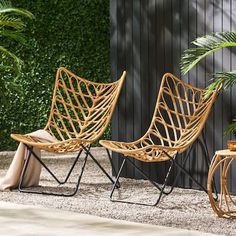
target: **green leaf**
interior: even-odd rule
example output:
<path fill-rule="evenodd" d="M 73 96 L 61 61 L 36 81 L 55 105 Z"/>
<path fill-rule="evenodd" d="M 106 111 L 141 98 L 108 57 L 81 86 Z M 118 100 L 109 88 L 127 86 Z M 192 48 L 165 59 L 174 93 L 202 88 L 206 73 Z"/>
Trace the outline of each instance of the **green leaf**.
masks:
<path fill-rule="evenodd" d="M 3 28 L 12 28 L 16 30 L 22 30 L 25 26 L 24 22 L 18 17 L 13 16 L 9 16 L 5 14 L 0 14 L 0 29 Z"/>
<path fill-rule="evenodd" d="M 226 128 L 224 133 L 226 134 L 224 135 L 229 135 L 234 132 L 236 131 L 236 122 L 235 122 L 231 124 Z"/>
<path fill-rule="evenodd" d="M 1 52 L 8 57 L 12 59 L 13 59 L 13 66 L 12 68 L 15 72 L 17 76 L 19 76 L 21 69 L 21 67 L 23 63 L 23 61 L 16 56 L 16 55 L 12 53 L 8 50 L 5 48 L 1 46 L 0 47 L 0 52 Z"/>
<path fill-rule="evenodd" d="M 27 42 L 22 32 L 22 31 L 25 26 L 24 22 L 22 21 L 21 17 L 27 17 L 32 19 L 33 18 L 33 14 L 26 10 L 12 7 L 12 5 L 10 1 L 6 0 L 0 0 L 0 38 L 6 37 L 14 40 L 21 43 L 22 44 L 27 45 Z M 1 45 L 0 46 L 0 50 L 2 58 L 0 66 L 1 66 L 1 71 L 10 72 L 8 71 L 14 70 L 17 77 L 18 76 L 19 76 L 22 64 L 23 64 L 22 60 L 19 59 L 15 54 L 10 51 L 5 47 Z M 7 58 L 11 59 L 7 63 L 7 65 L 3 64 L 4 61 L 6 64 L 6 58 Z"/>
<path fill-rule="evenodd" d="M 28 45 L 27 42 L 27 41 L 23 33 L 19 31 L 7 30 L 0 30 L 0 36 L 4 36 L 12 39 L 21 43 L 21 44 Z"/>
<path fill-rule="evenodd" d="M 206 97 L 207 97 L 221 85 L 222 85 L 224 91 L 230 88 L 235 85 L 236 85 L 236 71 L 231 71 L 233 72 L 217 72 L 217 73 L 213 75 L 213 79 L 212 79 L 210 84 L 207 89 L 206 93 Z"/>
<path fill-rule="evenodd" d="M 211 35 L 205 35 L 207 36 L 197 38 L 196 40 L 192 42 L 196 47 L 197 48 L 194 48 L 186 49 L 183 54 L 181 58 L 180 66 L 183 74 L 185 74 L 188 72 L 202 60 L 202 59 L 215 52 L 226 47 L 235 47 L 236 45 L 236 32 L 219 32 Z"/>
<path fill-rule="evenodd" d="M 0 2 L 0 14 L 8 13 L 15 14 L 30 18 L 31 19 L 35 18 L 34 17 L 34 15 L 30 12 L 24 9 L 16 8 L 12 7 L 12 5 L 10 1 L 4 0 L 6 1 L 2 0 Z"/>

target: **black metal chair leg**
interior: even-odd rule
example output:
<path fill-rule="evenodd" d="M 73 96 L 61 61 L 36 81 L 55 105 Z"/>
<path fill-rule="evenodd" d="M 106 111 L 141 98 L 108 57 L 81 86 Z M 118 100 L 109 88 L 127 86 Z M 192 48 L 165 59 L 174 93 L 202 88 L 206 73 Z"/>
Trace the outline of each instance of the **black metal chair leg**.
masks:
<path fill-rule="evenodd" d="M 209 171 L 211 161 L 210 159 L 209 152 L 207 147 L 206 140 L 204 134 L 202 134 L 202 139 L 203 140 L 199 139 L 199 142 L 201 146 L 204 151 L 205 155 L 204 154 L 204 159 L 208 169 Z M 215 180 L 213 177 L 213 186 L 215 194 L 214 200 L 215 199 L 217 202 L 218 198 L 218 193 Z"/>
<path fill-rule="evenodd" d="M 71 168 L 68 173 L 64 181 L 63 181 L 59 184 L 65 184 L 69 178 L 75 166 L 78 161 L 79 158 L 83 150 L 81 149 L 74 161 Z M 89 148 L 90 150 L 90 147 Z"/>
<path fill-rule="evenodd" d="M 74 193 L 73 192 L 71 196 L 74 196 L 77 192 L 79 188 L 80 183 L 82 178 L 82 174 L 83 175 L 86 164 L 87 162 L 88 154 L 87 152 L 85 157 L 84 162 L 81 169 L 81 173 L 78 179 L 76 187 Z"/>
<path fill-rule="evenodd" d="M 45 164 L 35 153 L 31 147 L 31 152 L 33 155 L 40 163 L 50 174 L 57 182 L 59 184 L 65 184 L 70 176 L 80 156 L 83 150 L 80 150 L 80 151 L 74 161 L 71 168 L 68 173 L 65 179 L 66 180 L 60 181 L 56 176 Z M 27 145 L 25 145 L 29 151 L 30 147 Z M 89 149 L 90 151 L 90 146 Z"/>
<path fill-rule="evenodd" d="M 33 154 L 34 158 L 36 158 L 40 163 L 50 174 L 58 183 L 59 184 L 61 184 L 61 182 L 55 175 L 44 163 L 35 153 L 31 147 L 31 154 Z M 25 145 L 29 151 L 30 147 L 27 145 Z"/>
<path fill-rule="evenodd" d="M 170 166 L 166 176 L 160 192 L 159 195 L 159 196 L 156 202 L 153 206 L 156 206 L 160 201 L 163 194 L 165 193 L 164 190 L 168 182 L 169 177 L 172 169 L 174 165 L 174 163 L 175 162 L 171 161 L 171 166 Z"/>
<path fill-rule="evenodd" d="M 172 164 L 174 164 L 172 160 L 170 160 L 171 164 L 171 166 L 170 166 L 164 181 L 163 185 L 160 187 L 147 176 L 143 171 L 127 158 L 124 157 L 124 159 L 122 163 L 118 173 L 117 176 L 116 180 L 113 186 L 110 196 L 110 200 L 114 202 L 119 202 L 123 203 L 140 205 L 149 206 L 156 206 L 159 202 L 163 194 L 165 194 L 164 190 L 166 186 L 172 169 L 174 165 Z M 129 161 L 143 176 L 144 177 L 157 188 L 160 192 L 158 196 L 157 200 L 154 204 L 150 204 L 138 202 L 134 202 L 121 200 L 115 199 L 114 200 L 113 195 L 115 188 L 116 184 L 118 181 L 123 168 L 126 161 Z"/>
<path fill-rule="evenodd" d="M 116 177 L 117 175 L 112 159 L 112 158 L 108 149 L 106 147 L 106 151 L 111 165 L 112 169 L 112 171 L 114 171 Z M 119 180 L 116 185 L 116 188 L 120 188 L 120 185 Z"/>
<path fill-rule="evenodd" d="M 206 143 L 204 136 L 203 134 L 202 136 L 202 141 L 199 137 L 198 140 L 198 141 L 201 146 L 202 150 L 203 150 L 205 155 L 204 154 L 204 159 L 209 170 L 209 165 L 210 161 L 209 154 Z M 191 146 L 184 158 L 184 160 L 182 166 L 184 168 L 186 162 L 189 157 L 190 154 L 193 148 L 194 149 L 196 146 L 196 141 L 195 144 L 191 145 Z M 170 191 L 167 193 L 169 194 L 173 191 L 174 187 L 178 180 L 180 176 L 181 171 L 182 172 L 180 168 L 179 168 L 177 173 L 176 178 L 172 186 L 171 187 Z M 206 192 L 207 190 L 199 183 L 194 179 L 191 179 L 196 183 Z M 216 201 L 218 197 L 217 192 L 216 186 L 214 180 L 214 186 L 216 194 L 215 200 L 216 198 Z M 189 176 L 190 176 L 190 174 L 186 174 Z M 192 178 L 191 176 L 190 178 Z"/>
<path fill-rule="evenodd" d="M 175 179 L 172 185 L 171 186 L 170 190 L 167 192 L 166 193 L 166 194 L 170 194 L 173 190 L 176 184 L 180 177 L 181 171 L 182 170 L 178 169 L 177 172 Z M 191 152 L 194 147 L 195 149 L 195 144 L 193 144 L 188 150 L 184 157 L 183 164 L 181 165 L 185 166 L 187 159 L 188 159 Z M 178 153 L 177 155 L 179 155 Z"/>
<path fill-rule="evenodd" d="M 171 157 L 166 151 L 162 151 L 171 159 L 172 159 L 175 165 L 176 166 L 183 172 L 187 175 L 188 175 L 190 179 L 198 185 L 201 189 L 207 193 L 207 189 L 199 183 L 196 179 L 192 177 L 190 173 L 182 166 L 177 162 L 175 161 L 176 160 L 172 158 L 174 157 Z"/>
<path fill-rule="evenodd" d="M 23 189 L 22 189 L 24 177 L 25 177 L 26 172 L 30 159 L 32 152 L 32 147 L 28 147 L 30 148 L 27 148 L 27 153 L 28 151 L 27 155 L 26 160 L 25 160 L 23 168 L 21 174 L 19 183 L 18 188 L 18 190 L 22 192 Z"/>
<path fill-rule="evenodd" d="M 132 162 L 131 163 L 130 159 L 127 159 L 131 164 L 132 165 L 139 171 L 139 174 L 140 172 L 142 176 L 146 179 L 152 184 L 160 191 L 161 191 L 161 187 L 155 182 L 151 180 L 150 179 L 141 169 L 142 168 L 140 168 Z M 163 194 L 167 195 L 170 193 L 168 192 L 163 191 Z M 172 171 L 172 168 L 171 169 Z"/>
<path fill-rule="evenodd" d="M 123 159 L 123 161 L 119 170 L 117 174 L 117 176 L 112 188 L 110 195 L 110 200 L 113 201 L 114 201 L 112 198 L 114 191 L 116 188 L 117 184 L 119 180 L 119 178 L 123 168 L 126 161 L 126 159 Z"/>
<path fill-rule="evenodd" d="M 131 164 L 132 165 L 134 166 L 145 179 L 149 180 L 149 182 L 155 186 L 159 191 L 161 191 L 161 187 L 157 186 L 159 185 L 154 182 L 155 181 L 150 180 L 150 178 L 140 169 L 142 168 L 140 168 L 136 165 L 135 164 L 135 163 L 131 161 L 131 160 L 127 158 L 127 159 Z"/>
<path fill-rule="evenodd" d="M 21 176 L 20 183 L 18 187 L 19 191 L 24 193 L 28 193 L 39 194 L 56 196 L 69 197 L 73 196 L 77 193 L 80 183 L 84 170 L 87 160 L 89 154 L 90 146 L 86 154 L 86 155 L 82 166 L 80 175 L 79 175 L 77 183 L 75 188 L 73 192 L 67 194 L 63 193 L 47 192 L 32 190 L 29 189 L 31 188 L 25 188 L 22 186 L 27 168 L 31 155 L 32 154 L 44 167 L 46 166 L 46 170 L 49 170 L 48 172 L 56 179 L 59 181 L 57 178 L 50 170 L 33 151 L 32 148 L 27 146 L 29 153 L 27 157 L 27 159 L 23 168 L 22 174 Z M 68 179 L 81 153 L 81 151 L 80 151 L 69 172 L 66 178 Z M 66 181 L 67 183 L 67 180 Z"/>
<path fill-rule="evenodd" d="M 88 154 L 93 160 L 102 171 L 108 178 L 114 185 L 114 180 L 112 178 L 100 164 L 91 153 L 92 152 L 88 151 L 88 149 L 83 145 L 81 145 L 83 149 L 87 152 L 88 152 Z"/>

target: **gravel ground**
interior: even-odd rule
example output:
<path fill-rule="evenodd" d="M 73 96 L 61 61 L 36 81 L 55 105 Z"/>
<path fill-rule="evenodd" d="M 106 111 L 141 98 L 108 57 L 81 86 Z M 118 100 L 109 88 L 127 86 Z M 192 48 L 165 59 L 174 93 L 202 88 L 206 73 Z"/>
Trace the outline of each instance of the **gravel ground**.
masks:
<path fill-rule="evenodd" d="M 73 197 L 59 197 L 20 193 L 18 191 L 6 192 L 1 192 L 0 200 L 10 202 L 42 206 L 52 208 L 67 210 L 110 218 L 158 225 L 169 226 L 179 228 L 195 230 L 217 234 L 232 235 L 236 235 L 236 224 L 235 220 L 220 219 L 212 212 L 207 195 L 201 191 L 176 188 L 173 193 L 163 198 L 159 204 L 155 207 L 140 206 L 134 205 L 110 202 L 109 195 L 111 189 L 111 185 L 108 180 L 97 167 L 91 159 L 89 159 L 83 176 L 78 194 Z M 151 201 L 155 201 L 156 197 L 156 193 L 153 188 L 147 181 L 141 180 L 121 179 L 122 190 L 117 191 L 120 198 L 125 199 Z M 44 154 L 44 158 L 51 167 L 57 174 L 59 178 L 63 178 L 68 170 L 68 166 L 73 160 L 73 155 L 65 156 L 55 159 L 55 157 Z M 2 153 L 0 156 L 1 160 L 0 177 L 4 176 L 11 160 L 12 153 Z M 104 167 L 109 171 L 109 163 L 105 156 L 105 152 L 101 149 L 97 148 L 92 151 Z M 46 189 L 55 189 L 56 186 L 53 181 L 44 170 L 41 175 L 41 180 L 40 185 L 47 186 Z M 71 177 L 67 186 L 60 190 L 70 190 L 76 182 L 78 175 L 76 175 L 80 169 L 81 165 L 77 165 Z"/>

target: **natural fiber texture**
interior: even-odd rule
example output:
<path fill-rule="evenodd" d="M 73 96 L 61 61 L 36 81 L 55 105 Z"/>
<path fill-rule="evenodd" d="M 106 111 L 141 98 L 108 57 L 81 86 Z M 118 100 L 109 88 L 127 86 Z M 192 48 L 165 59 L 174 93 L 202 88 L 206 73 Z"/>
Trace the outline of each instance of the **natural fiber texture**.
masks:
<path fill-rule="evenodd" d="M 110 120 L 118 98 L 126 73 L 125 71 L 117 82 L 109 83 L 98 83 L 89 81 L 77 76 L 65 68 L 59 68 L 57 72 L 55 85 L 51 109 L 47 125 L 44 129 L 57 139 L 57 141 L 53 143 L 43 143 L 36 138 L 28 136 L 30 135 L 13 134 L 10 136 L 14 139 L 27 145 L 36 147 L 40 149 L 58 153 L 77 151 L 77 150 L 81 149 L 81 144 L 85 145 L 85 146 L 97 141 L 104 132 Z"/>
<path fill-rule="evenodd" d="M 236 158 L 236 152 L 231 151 L 227 150 L 216 151 L 214 158 L 213 158 L 209 169 L 208 180 L 208 193 L 211 205 L 213 209 L 218 216 L 223 218 L 227 218 L 236 219 L 236 202 L 233 198 L 230 192 L 229 177 L 229 175 L 230 167 L 232 163 Z M 218 199 L 216 202 L 214 199 L 213 187 L 213 183 L 214 177 L 215 179 L 218 173 L 220 180 L 220 190 L 218 195 Z"/>
<path fill-rule="evenodd" d="M 164 161 L 170 159 L 163 151 L 167 152 L 170 156 L 174 156 L 176 152 L 182 153 L 194 142 L 201 132 L 211 110 L 211 108 L 217 97 L 219 89 L 211 94 L 211 96 L 207 97 L 205 95 L 205 90 L 194 87 L 180 80 L 168 72 L 163 77 L 152 121 L 150 127 L 144 136 L 138 140 L 133 142 L 121 142 L 100 140 L 100 144 L 111 150 L 140 160 L 146 162 Z"/>

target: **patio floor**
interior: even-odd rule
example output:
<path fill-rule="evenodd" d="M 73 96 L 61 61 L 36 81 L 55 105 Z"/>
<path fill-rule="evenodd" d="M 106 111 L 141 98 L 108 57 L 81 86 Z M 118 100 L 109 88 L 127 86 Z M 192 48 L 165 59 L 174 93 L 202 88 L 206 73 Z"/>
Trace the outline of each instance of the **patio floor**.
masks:
<path fill-rule="evenodd" d="M 121 227 L 119 223 L 111 220 L 98 218 L 94 216 L 99 216 L 105 218 L 120 220 L 126 220 L 121 225 L 125 224 L 124 229 L 130 230 L 130 235 L 141 233 L 143 229 L 150 234 L 162 228 L 161 226 L 170 227 L 175 229 L 167 229 L 166 235 L 172 235 L 171 233 L 180 232 L 175 228 L 182 229 L 195 230 L 199 232 L 199 235 L 205 235 L 201 232 L 211 233 L 221 235 L 236 235 L 236 227 L 235 220 L 220 219 L 213 213 L 209 203 L 208 197 L 204 192 L 194 190 L 175 188 L 173 193 L 162 199 L 158 206 L 154 207 L 139 206 L 119 203 L 112 203 L 109 199 L 109 194 L 111 189 L 111 185 L 108 180 L 94 164 L 89 158 L 78 194 L 69 198 L 20 193 L 16 191 L 0 193 L 0 201 L 7 203 L 22 204 L 19 208 L 5 208 L 0 207 L 1 215 L 1 225 L 8 225 L 8 230 L 18 228 L 14 225 L 25 224 L 29 224 L 28 230 L 34 229 L 33 231 L 47 230 L 44 222 L 55 222 L 55 227 L 50 223 L 53 229 L 58 225 L 58 230 L 70 229 L 70 225 L 74 225 L 72 230 L 89 230 L 94 229 L 104 235 L 104 232 L 110 234 L 109 230 L 119 235 Z M 121 179 L 122 193 L 118 196 L 124 199 L 132 198 L 134 200 L 153 201 L 156 197 L 156 193 L 153 188 L 147 181 L 141 181 L 126 179 Z M 73 155 L 63 156 L 59 160 L 47 155 L 43 157 L 52 166 L 61 179 L 65 175 L 68 165 L 72 160 Z M 0 177 L 4 176 L 12 158 L 11 155 L 0 154 Z M 104 167 L 109 171 L 109 163 L 106 158 L 104 150 L 95 148 L 93 153 Z M 53 181 L 43 170 L 40 184 L 51 186 Z M 70 187 L 74 186 L 77 176 L 79 170 L 75 170 L 68 186 Z M 136 229 L 131 222 L 150 224 Z M 60 213 L 54 209 L 69 211 L 68 213 Z M 35 211 L 28 205 L 41 208 Z M 25 205 L 24 215 L 22 215 L 22 205 Z M 186 231 L 186 235 L 191 235 L 190 232 Z M 13 222 L 9 225 L 3 222 Z M 83 221 L 83 219 L 90 219 L 92 216 L 91 220 Z M 5 226 L 0 228 L 5 231 Z M 97 220 L 102 223 L 96 224 Z M 119 228 L 118 232 L 113 229 Z M 41 209 L 43 207 L 51 210 Z M 40 224 L 35 224 L 35 222 L 40 222 Z M 115 227 L 117 223 L 120 227 Z M 16 232 L 19 236 L 21 232 Z M 74 216 L 77 220 L 73 221 Z M 69 232 L 65 235 L 70 235 Z M 81 166 L 78 165 L 77 169 Z M 95 231 L 92 230 L 91 234 Z M 93 222 L 92 224 L 87 222 Z"/>
<path fill-rule="evenodd" d="M 3 202 L 0 202 L 0 225 L 5 227 L 0 227 L 0 235 L 19 236 L 42 236 L 68 236 L 83 235 L 90 236 L 88 235 L 99 236 L 117 236 L 121 235 L 132 236 L 155 236 L 172 236 L 176 235 L 187 236 L 210 236 L 214 234 L 200 233 L 202 232 L 183 230 L 174 228 L 150 225 L 146 224 L 134 223 L 125 221 L 108 219 L 90 215 L 82 214 L 66 211 L 48 209 L 30 206 Z"/>

